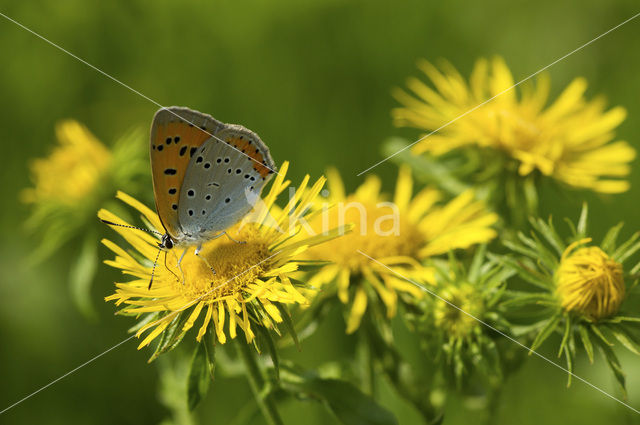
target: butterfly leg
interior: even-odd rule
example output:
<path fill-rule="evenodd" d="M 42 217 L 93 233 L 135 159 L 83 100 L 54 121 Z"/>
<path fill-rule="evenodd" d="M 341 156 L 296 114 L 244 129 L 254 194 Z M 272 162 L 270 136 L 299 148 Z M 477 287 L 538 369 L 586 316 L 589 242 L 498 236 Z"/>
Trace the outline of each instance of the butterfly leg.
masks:
<path fill-rule="evenodd" d="M 182 269 L 181 264 L 182 261 L 188 249 L 186 248 L 185 248 L 182 253 L 177 263 L 178 268 L 182 276 L 182 283 L 184 286 L 185 282 L 185 275 Z"/>
<path fill-rule="evenodd" d="M 236 243 L 240 244 L 244 244 L 247 242 L 245 241 L 239 241 L 233 238 L 225 231 L 221 233 L 221 235 L 224 234 L 228 237 L 227 238 Z"/>
<path fill-rule="evenodd" d="M 213 268 L 205 257 L 199 255 L 202 249 L 202 244 L 200 244 L 196 249 L 194 253 L 197 256 L 205 262 L 205 263 L 210 269 L 215 276 L 216 274 L 215 269 Z M 220 236 L 221 235 L 216 235 L 213 239 L 214 239 Z"/>

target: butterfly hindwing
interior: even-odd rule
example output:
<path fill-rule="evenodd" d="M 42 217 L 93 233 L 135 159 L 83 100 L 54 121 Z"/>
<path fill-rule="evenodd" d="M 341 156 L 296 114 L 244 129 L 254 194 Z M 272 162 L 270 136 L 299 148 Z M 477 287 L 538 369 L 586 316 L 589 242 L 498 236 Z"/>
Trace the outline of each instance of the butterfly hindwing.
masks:
<path fill-rule="evenodd" d="M 207 140 L 190 161 L 183 183 L 179 201 L 179 223 L 186 235 L 200 235 L 204 239 L 228 228 L 250 211 L 265 184 L 276 168 L 268 149 L 256 134 L 241 126 L 235 125 L 226 125 L 211 139 Z"/>
<path fill-rule="evenodd" d="M 182 184 L 191 158 L 207 139 L 221 128 L 222 124 L 211 116 L 180 107 L 171 107 L 159 110 L 154 117 L 151 129 L 150 152 L 154 193 L 157 212 L 167 232 L 175 239 L 179 239 L 181 232 L 178 220 L 178 206 Z"/>

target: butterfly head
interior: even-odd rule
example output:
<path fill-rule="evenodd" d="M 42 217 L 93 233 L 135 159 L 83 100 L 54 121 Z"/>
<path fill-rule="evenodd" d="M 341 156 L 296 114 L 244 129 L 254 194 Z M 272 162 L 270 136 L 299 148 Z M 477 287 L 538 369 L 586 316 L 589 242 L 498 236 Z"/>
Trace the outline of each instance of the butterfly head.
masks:
<path fill-rule="evenodd" d="M 162 236 L 161 241 L 158 245 L 159 248 L 169 250 L 173 248 L 175 244 L 171 237 L 168 233 L 166 233 Z"/>

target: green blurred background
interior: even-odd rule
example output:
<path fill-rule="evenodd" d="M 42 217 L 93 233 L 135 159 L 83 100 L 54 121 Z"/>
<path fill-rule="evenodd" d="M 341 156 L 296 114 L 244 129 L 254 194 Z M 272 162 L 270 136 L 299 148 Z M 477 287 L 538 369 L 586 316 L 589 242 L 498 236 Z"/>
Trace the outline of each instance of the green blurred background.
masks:
<path fill-rule="evenodd" d="M 241 123 L 259 133 L 278 162 L 291 159 L 294 182 L 307 172 L 316 177 L 330 164 L 339 167 L 350 189 L 362 180 L 355 175 L 380 159 L 381 141 L 394 134 L 416 139 L 416 131 L 392 128 L 389 112 L 395 105 L 389 90 L 417 72 L 414 65 L 417 58 L 447 58 L 466 76 L 477 56 L 503 55 L 517 81 L 640 11 L 639 2 L 590 0 L 518 2 L 501 0 L 432 2 L 422 1 L 323 0 L 245 1 L 49 1 L 33 0 L 26 2 L 2 2 L 1 11 L 163 105 L 184 105 L 209 113 L 222 121 Z M 117 274 L 102 265 L 92 293 L 98 313 L 95 321 L 87 321 L 72 304 L 67 287 L 68 267 L 80 244 L 72 240 L 55 258 L 33 268 L 24 261 L 37 239 L 27 236 L 23 223 L 30 209 L 18 202 L 20 190 L 30 185 L 27 168 L 29 158 L 47 156 L 53 144 L 55 123 L 67 117 L 82 121 L 106 144 L 135 127 L 147 128 L 157 107 L 12 23 L 0 17 L 0 92 L 4 103 L 0 123 L 2 129 L 0 283 L 0 410 L 125 338 L 131 319 L 114 317 L 114 306 L 100 301 L 112 291 Z M 158 400 L 158 368 L 145 362 L 150 354 L 131 341 L 0 416 L 0 423 L 84 423 L 88 424 L 159 423 L 169 413 Z M 498 415 L 499 424 L 556 424 L 640 423 L 639 417 L 597 391 L 577 381 L 567 390 L 565 373 L 534 357 L 507 384 Z M 589 96 L 604 93 L 613 105 L 625 106 L 630 114 L 617 133 L 640 149 L 640 18 L 550 68 L 553 90 L 556 94 L 576 76 L 585 76 L 590 83 Z M 575 217 L 584 198 L 590 202 L 595 235 L 621 220 L 627 223 L 625 236 L 640 228 L 637 205 L 640 192 L 640 174 L 634 169 L 631 192 L 604 198 L 575 191 L 561 197 L 556 193 L 542 193 L 542 213 Z M 289 349 L 285 355 L 311 368 L 324 360 L 353 355 L 353 337 L 345 337 L 339 310 L 298 352 Z M 201 423 L 229 423 L 252 396 L 244 379 L 219 379 L 197 411 Z M 282 406 L 286 423 L 331 424 L 334 419 L 315 403 L 291 402 Z M 394 411 L 402 424 L 420 423 L 418 414 L 382 383 L 383 404 Z M 628 379 L 629 403 L 640 409 L 640 360 L 621 353 Z M 576 373 L 618 396 L 612 379 L 602 364 L 589 366 L 584 360 L 577 365 Z M 472 424 L 476 414 L 451 398 L 446 424 Z M 375 169 L 391 189 L 397 169 L 390 162 Z M 111 255 L 100 247 L 101 259 Z M 400 334 L 400 344 L 411 336 Z"/>

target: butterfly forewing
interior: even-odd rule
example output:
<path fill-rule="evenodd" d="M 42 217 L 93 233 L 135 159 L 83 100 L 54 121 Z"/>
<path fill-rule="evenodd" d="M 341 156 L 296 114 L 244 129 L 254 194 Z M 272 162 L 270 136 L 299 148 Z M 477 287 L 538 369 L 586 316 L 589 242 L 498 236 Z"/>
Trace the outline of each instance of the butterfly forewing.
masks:
<path fill-rule="evenodd" d="M 171 107 L 159 110 L 154 117 L 151 129 L 150 152 L 154 192 L 157 212 L 167 232 L 175 239 L 179 239 L 182 233 L 178 221 L 178 208 L 182 184 L 191 158 L 207 139 L 221 128 L 222 124 L 211 116 L 180 107 Z"/>
<path fill-rule="evenodd" d="M 194 236 L 199 235 L 203 240 L 231 226 L 251 210 L 264 185 L 276 169 L 267 147 L 256 134 L 241 126 L 233 125 L 225 125 L 215 136 L 205 142 L 190 161 L 180 193 L 178 213 L 180 225 L 185 234 Z"/>

